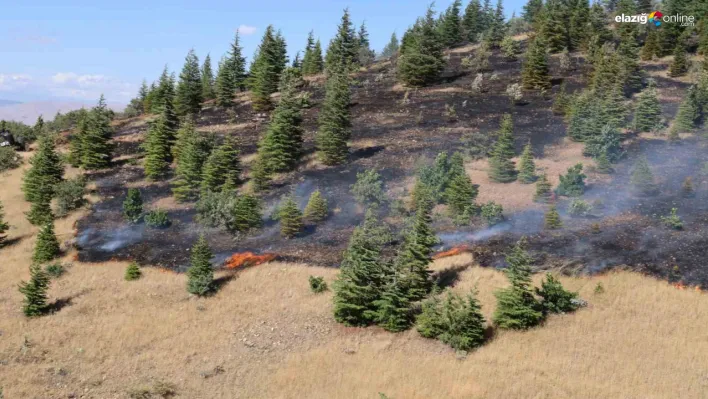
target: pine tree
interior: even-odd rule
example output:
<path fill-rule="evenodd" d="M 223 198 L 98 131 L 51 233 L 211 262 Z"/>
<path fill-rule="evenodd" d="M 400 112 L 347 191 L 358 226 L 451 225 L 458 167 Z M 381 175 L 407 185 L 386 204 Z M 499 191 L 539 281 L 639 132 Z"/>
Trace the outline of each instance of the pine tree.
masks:
<path fill-rule="evenodd" d="M 307 41 L 301 66 L 303 76 L 308 76 L 313 75 L 317 73 L 314 69 L 314 48 L 315 44 L 314 35 L 313 31 L 309 31 Z"/>
<path fill-rule="evenodd" d="M 528 184 L 535 182 L 537 177 L 535 173 L 536 170 L 534 161 L 533 154 L 530 141 L 525 147 L 522 153 L 519 166 L 519 171 L 518 178 L 519 182 L 523 183 Z"/>
<path fill-rule="evenodd" d="M 576 0 L 575 4 L 571 5 L 570 16 L 568 23 L 568 32 L 570 49 L 578 49 L 583 48 L 586 46 L 589 39 L 589 33 L 587 28 L 590 15 L 590 6 L 588 0 Z"/>
<path fill-rule="evenodd" d="M 535 288 L 536 293 L 542 298 L 541 303 L 545 313 L 564 313 L 571 312 L 577 309 L 578 305 L 575 299 L 577 298 L 578 294 L 566 290 L 562 285 L 559 280 L 555 278 L 552 274 L 547 273 L 545 278 L 541 284 L 541 288 Z"/>
<path fill-rule="evenodd" d="M 646 132 L 658 127 L 661 119 L 661 108 L 657 97 L 655 85 L 651 84 L 646 89 L 639 94 L 634 116 L 634 127 L 637 132 Z"/>
<path fill-rule="evenodd" d="M 233 101 L 235 92 L 236 84 L 230 65 L 231 60 L 223 56 L 219 63 L 219 66 L 215 83 L 216 95 L 216 102 L 219 107 L 229 107 L 233 106 Z"/>
<path fill-rule="evenodd" d="M 624 150 L 622 149 L 621 142 L 622 138 L 621 135 L 617 129 L 609 125 L 605 125 L 601 130 L 600 134 L 592 137 L 586 141 L 586 145 L 583 152 L 584 155 L 590 156 L 597 158 L 603 155 L 607 157 L 609 162 L 616 162 L 624 156 Z"/>
<path fill-rule="evenodd" d="M 559 115 L 565 116 L 569 113 L 570 103 L 570 97 L 566 91 L 566 83 L 567 82 L 563 81 L 555 98 L 553 103 L 552 110 L 554 114 Z"/>
<path fill-rule="evenodd" d="M 292 195 L 287 197 L 287 198 L 281 206 L 279 217 L 281 227 L 280 228 L 281 236 L 287 239 L 293 238 L 301 232 L 303 228 L 302 213 L 298 208 L 297 203 Z"/>
<path fill-rule="evenodd" d="M 172 113 L 174 113 L 175 89 L 175 81 L 174 74 L 170 74 L 166 66 L 159 79 L 157 87 L 156 87 L 154 96 L 151 102 L 151 113 L 162 113 L 164 107 L 170 107 Z"/>
<path fill-rule="evenodd" d="M 293 169 L 299 161 L 303 153 L 302 144 L 303 131 L 301 127 L 302 119 L 301 108 L 302 102 L 297 96 L 297 83 L 292 74 L 287 72 L 282 74 L 281 91 L 281 99 L 273 113 L 266 134 L 259 144 L 258 155 L 269 173 L 276 172 L 285 172 Z"/>
<path fill-rule="evenodd" d="M 315 190 L 310 196 L 307 204 L 304 211 L 304 217 L 308 220 L 314 222 L 318 222 L 323 220 L 327 218 L 329 212 L 328 207 L 327 201 L 321 194 L 320 190 Z"/>
<path fill-rule="evenodd" d="M 442 20 L 439 25 L 439 29 L 441 40 L 445 47 L 453 47 L 462 42 L 463 36 L 460 13 L 462 3 L 461 0 L 454 0 L 452 4 L 448 8 L 442 15 Z"/>
<path fill-rule="evenodd" d="M 547 178 L 547 174 L 542 174 L 536 183 L 536 190 L 534 196 L 534 201 L 539 202 L 548 202 L 552 198 L 551 185 Z"/>
<path fill-rule="evenodd" d="M 357 65 L 359 43 L 352 25 L 348 8 L 344 11 L 335 36 L 330 43 L 325 58 L 325 67 L 328 73 L 350 73 Z"/>
<path fill-rule="evenodd" d="M 596 158 L 596 168 L 597 172 L 604 174 L 611 174 L 614 170 L 610 161 L 607 155 L 607 152 L 603 152 Z"/>
<path fill-rule="evenodd" d="M 82 167 L 82 160 L 84 151 L 82 146 L 86 132 L 87 133 L 89 113 L 82 109 L 82 112 L 73 133 L 70 138 L 70 150 L 68 160 L 71 166 L 76 167 Z"/>
<path fill-rule="evenodd" d="M 656 29 L 649 29 L 646 36 L 643 46 L 640 53 L 640 59 L 646 61 L 651 60 L 659 56 L 660 50 L 658 32 Z"/>
<path fill-rule="evenodd" d="M 470 0 L 465 10 L 462 20 L 463 32 L 467 41 L 471 43 L 477 42 L 479 34 L 482 33 L 480 21 L 481 19 L 481 5 L 479 0 Z"/>
<path fill-rule="evenodd" d="M 530 265 L 532 260 L 524 248 L 523 238 L 511 251 L 506 258 L 508 265 L 504 271 L 511 285 L 507 288 L 501 289 L 495 292 L 498 304 L 493 316 L 493 320 L 498 327 L 504 329 L 528 329 L 541 323 L 544 318 L 541 305 L 534 296 L 531 289 L 531 270 Z"/>
<path fill-rule="evenodd" d="M 445 192 L 445 199 L 453 216 L 462 216 L 466 211 L 468 212 L 473 208 L 478 192 L 477 188 L 466 173 L 458 174 L 450 180 Z"/>
<path fill-rule="evenodd" d="M 375 53 L 370 47 L 369 35 L 364 22 L 363 21 L 357 35 L 358 48 L 357 61 L 359 65 L 363 66 L 367 66 L 373 62 L 375 57 Z"/>
<path fill-rule="evenodd" d="M 175 108 L 178 115 L 183 116 L 188 114 L 193 115 L 198 114 L 201 110 L 201 104 L 203 99 L 202 92 L 203 94 L 202 79 L 200 69 L 199 61 L 193 49 L 191 49 L 188 53 L 185 59 L 185 63 L 179 77 L 180 78 L 176 89 Z"/>
<path fill-rule="evenodd" d="M 548 89 L 551 87 L 549 74 L 548 63 L 545 46 L 538 37 L 532 41 L 527 50 L 522 72 L 522 83 L 525 89 Z"/>
<path fill-rule="evenodd" d="M 395 267 L 401 276 L 401 282 L 404 286 L 410 301 L 416 301 L 422 299 L 429 293 L 432 288 L 432 280 L 429 278 L 432 272 L 429 268 L 432 258 L 433 247 L 437 242 L 437 238 L 430 226 L 432 221 L 432 203 L 418 204 L 412 230 L 407 235 L 404 244 L 395 261 Z"/>
<path fill-rule="evenodd" d="M 168 174 L 170 165 L 172 161 L 172 145 L 174 138 L 174 130 L 171 129 L 168 117 L 168 108 L 163 106 L 163 112 L 150 126 L 146 135 L 144 146 L 146 153 L 144 165 L 145 173 L 146 177 L 151 180 L 159 180 L 163 178 Z"/>
<path fill-rule="evenodd" d="M 555 53 L 562 51 L 565 48 L 572 48 L 566 25 L 568 23 L 567 14 L 567 9 L 560 0 L 548 0 L 543 11 L 544 15 L 542 21 L 540 37 L 546 44 L 550 52 Z"/>
<path fill-rule="evenodd" d="M 339 274 L 334 284 L 334 314 L 335 320 L 346 325 L 359 326 L 371 324 L 376 319 L 377 307 L 373 302 L 380 298 L 385 278 L 384 273 L 384 268 L 380 260 L 381 250 L 381 244 L 376 238 L 375 231 L 379 226 L 376 214 L 370 208 L 366 214 L 364 223 L 355 229 L 351 237 L 341 265 Z"/>
<path fill-rule="evenodd" d="M 84 168 L 90 170 L 102 169 L 110 166 L 111 162 L 111 156 L 113 149 L 113 145 L 110 141 L 113 131 L 108 109 L 102 94 L 97 105 L 90 112 L 86 124 L 86 131 L 81 136 L 81 150 L 82 152 L 81 163 Z"/>
<path fill-rule="evenodd" d="M 228 180 L 233 184 L 237 184 L 241 182 L 240 175 L 242 171 L 239 156 L 239 149 L 237 139 L 230 135 L 225 137 L 224 142 L 211 153 L 204 164 L 202 175 L 202 191 L 209 191 L 218 192 L 222 191 Z"/>
<path fill-rule="evenodd" d="M 59 243 L 54 231 L 54 223 L 51 221 L 44 225 L 37 237 L 32 260 L 37 263 L 40 264 L 48 262 L 59 256 L 60 252 L 60 248 Z"/>
<path fill-rule="evenodd" d="M 6 238 L 5 233 L 9 230 L 10 226 L 9 225 L 5 220 L 5 215 L 4 208 L 1 202 L 0 203 L 0 245 Z"/>
<path fill-rule="evenodd" d="M 139 279 L 142 275 L 142 273 L 137 262 L 131 262 L 126 269 L 125 273 L 124 278 L 127 281 L 133 281 Z"/>
<path fill-rule="evenodd" d="M 458 294 L 448 291 L 445 299 L 441 304 L 439 325 L 440 331 L 437 338 L 457 350 L 470 350 L 482 345 L 485 338 L 484 318 L 481 312 L 481 306 L 476 297 L 476 291 L 472 290 L 464 299 Z"/>
<path fill-rule="evenodd" d="M 555 205 L 551 205 L 551 206 L 544 216 L 544 225 L 546 229 L 552 230 L 562 228 L 562 222 L 559 214 Z"/>
<path fill-rule="evenodd" d="M 679 107 L 671 129 L 677 133 L 691 132 L 695 128 L 696 128 L 701 117 L 700 113 L 701 111 L 701 107 L 697 95 L 697 91 L 695 86 L 691 86 L 688 91 L 687 95 L 681 103 Z"/>
<path fill-rule="evenodd" d="M 513 132 L 513 123 L 510 114 L 505 114 L 502 120 L 498 140 L 489 159 L 489 175 L 490 179 L 496 182 L 505 183 L 516 180 L 516 174 L 514 162 L 511 160 L 515 156 Z"/>
<path fill-rule="evenodd" d="M 205 100 L 211 100 L 216 98 L 215 87 L 214 88 L 215 82 L 214 74 L 212 68 L 210 55 L 208 53 L 201 68 L 201 76 L 202 98 Z"/>
<path fill-rule="evenodd" d="M 141 194 L 139 189 L 135 188 L 132 188 L 128 190 L 126 198 L 122 204 L 124 218 L 130 223 L 134 224 L 139 222 L 142 216 L 143 212 L 143 202 Z"/>
<path fill-rule="evenodd" d="M 209 156 L 212 148 L 211 141 L 206 137 L 200 134 L 195 134 L 182 137 L 181 138 L 185 143 L 180 145 L 181 151 L 177 163 L 175 173 L 176 178 L 172 183 L 172 192 L 177 201 L 182 202 L 196 200 L 198 197 L 202 182 L 202 171 L 204 164 Z"/>
<path fill-rule="evenodd" d="M 646 157 L 642 156 L 637 161 L 632 172 L 630 181 L 634 189 L 641 195 L 653 195 L 657 193 L 658 189 L 654 181 L 654 178 Z"/>
<path fill-rule="evenodd" d="M 228 231 L 233 234 L 244 233 L 254 228 L 259 228 L 262 224 L 262 205 L 256 196 L 246 194 L 238 196 L 232 200 L 229 208 L 227 220 L 225 226 Z M 221 195 L 230 193 L 225 188 Z"/>
<path fill-rule="evenodd" d="M 252 166 L 250 175 L 253 186 L 254 191 L 259 192 L 267 190 L 270 184 L 271 176 L 267 169 L 262 160 L 257 157 Z"/>
<path fill-rule="evenodd" d="M 323 72 L 324 68 L 324 62 L 322 52 L 321 44 L 319 38 L 315 43 L 312 52 L 312 60 L 309 64 L 308 71 L 305 75 L 315 75 Z"/>
<path fill-rule="evenodd" d="M 380 299 L 373 301 L 372 304 L 376 307 L 376 311 L 374 321 L 380 326 L 386 330 L 392 332 L 398 332 L 403 331 L 409 328 L 411 324 L 411 317 L 410 302 L 401 283 L 395 278 L 383 287 Z"/>
<path fill-rule="evenodd" d="M 429 6 L 425 18 L 421 19 L 417 25 L 407 31 L 401 49 L 397 67 L 398 78 L 405 84 L 409 86 L 424 86 L 437 80 L 444 67 L 443 53 L 440 39 L 435 28 L 434 10 Z"/>
<path fill-rule="evenodd" d="M 245 88 L 246 72 L 245 73 L 246 60 L 242 53 L 242 48 L 240 44 L 240 38 L 237 30 L 233 41 L 230 46 L 228 57 L 227 68 L 231 71 L 230 75 L 233 81 L 233 91 L 238 90 L 242 90 Z"/>
<path fill-rule="evenodd" d="M 30 267 L 30 278 L 29 282 L 22 282 L 19 287 L 19 290 L 25 297 L 23 301 L 23 313 L 28 317 L 35 317 L 40 316 L 46 312 L 48 307 L 47 302 L 47 292 L 50 282 L 50 277 L 42 268 L 39 264 L 34 263 Z"/>
<path fill-rule="evenodd" d="M 686 48 L 684 43 L 681 42 L 676 44 L 673 54 L 673 60 L 670 66 L 669 71 L 669 76 L 673 77 L 677 77 L 685 75 L 688 71 L 688 64 Z"/>
<path fill-rule="evenodd" d="M 187 291 L 192 294 L 200 296 L 204 296 L 212 292 L 215 288 L 213 278 L 214 273 L 210 261 L 213 256 L 212 252 L 208 244 L 202 234 L 196 243 L 192 248 L 191 253 L 191 265 L 187 272 L 188 280 L 187 287 Z"/>
<path fill-rule="evenodd" d="M 486 39 L 489 45 L 493 48 L 495 48 L 499 46 L 506 32 L 506 27 L 503 7 L 502 0 L 497 0 L 496 7 L 493 14 L 491 14 L 490 23 L 487 34 Z"/>
<path fill-rule="evenodd" d="M 622 39 L 619 45 L 617 52 L 619 59 L 620 73 L 617 79 L 623 85 L 625 92 L 630 93 L 637 92 L 641 90 L 643 86 L 644 76 L 644 72 L 639 63 L 639 49 L 636 40 L 634 36 L 627 36 Z"/>
<path fill-rule="evenodd" d="M 345 163 L 348 154 L 347 142 L 351 133 L 351 126 L 349 106 L 351 95 L 349 84 L 349 77 L 343 73 L 330 73 L 327 79 L 325 98 L 318 119 L 318 130 L 316 138 L 316 144 L 320 160 L 327 165 L 335 165 Z"/>
<path fill-rule="evenodd" d="M 555 194 L 570 197 L 579 197 L 584 193 L 585 187 L 585 181 L 586 175 L 582 173 L 583 169 L 583 163 L 579 163 L 567 169 L 567 175 L 560 175 L 559 178 L 560 181 Z"/>
<path fill-rule="evenodd" d="M 55 148 L 54 137 L 50 135 L 44 135 L 39 138 L 39 143 L 37 151 L 30 161 L 31 166 L 24 175 L 22 188 L 26 201 L 33 202 L 49 201 L 54 194 L 56 185 L 63 180 L 64 169 L 60 158 Z"/>
<path fill-rule="evenodd" d="M 45 196 L 31 203 L 30 211 L 25 214 L 29 222 L 33 225 L 37 226 L 41 226 L 54 220 L 54 215 L 51 208 L 51 197 Z"/>
<path fill-rule="evenodd" d="M 393 57 L 398 54 L 399 46 L 399 42 L 395 32 L 394 31 L 391 35 L 390 41 L 388 43 L 382 50 L 380 56 L 385 59 Z"/>
<path fill-rule="evenodd" d="M 145 102 L 147 99 L 150 91 L 146 81 L 144 78 L 138 93 L 139 107 L 138 109 L 140 114 L 144 114 L 148 112 L 148 111 L 144 106 Z"/>
<path fill-rule="evenodd" d="M 275 33 L 272 25 L 268 25 L 258 50 L 258 56 L 254 60 L 251 67 L 250 83 L 251 95 L 254 109 L 258 111 L 270 109 L 272 105 L 270 96 L 277 91 L 281 73 L 285 69 L 284 40 L 280 35 Z"/>

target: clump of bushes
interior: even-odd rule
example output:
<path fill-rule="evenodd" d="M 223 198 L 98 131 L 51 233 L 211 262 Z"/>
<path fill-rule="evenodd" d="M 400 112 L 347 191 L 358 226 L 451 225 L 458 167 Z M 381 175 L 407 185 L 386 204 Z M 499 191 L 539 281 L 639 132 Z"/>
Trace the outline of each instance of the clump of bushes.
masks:
<path fill-rule="evenodd" d="M 61 217 L 65 216 L 72 211 L 81 208 L 86 202 L 84 196 L 85 192 L 86 180 L 84 176 L 80 176 L 75 178 L 65 180 L 56 185 L 55 189 L 55 193 L 57 201 L 57 216 Z"/>
<path fill-rule="evenodd" d="M 383 182 L 379 173 L 374 169 L 369 169 L 357 174 L 357 181 L 351 187 L 351 191 L 357 202 L 363 205 L 370 205 L 377 206 L 383 204 L 385 200 L 385 196 Z"/>
<path fill-rule="evenodd" d="M 54 278 L 58 278 L 62 276 L 66 271 L 66 268 L 60 263 L 58 262 L 47 265 L 45 268 L 45 272 L 51 277 Z"/>
<path fill-rule="evenodd" d="M 591 204 L 586 201 L 579 199 L 573 199 L 570 204 L 568 208 L 568 212 L 571 216 L 576 217 L 585 217 L 589 215 L 593 208 Z"/>
<path fill-rule="evenodd" d="M 328 289 L 327 283 L 325 282 L 323 277 L 319 276 L 309 276 L 309 284 L 310 288 L 313 293 L 321 293 L 327 291 Z"/>
<path fill-rule="evenodd" d="M 166 228 L 170 226 L 171 222 L 166 211 L 161 209 L 158 209 L 147 212 L 144 217 L 145 224 L 150 227 L 157 228 Z"/>
<path fill-rule="evenodd" d="M 210 227 L 225 227 L 230 233 L 235 234 L 244 233 L 252 229 L 262 226 L 262 206 L 258 198 L 251 195 L 237 195 L 236 194 L 225 191 L 220 193 L 208 192 L 203 194 L 196 205 L 197 215 L 198 222 Z"/>
<path fill-rule="evenodd" d="M 129 222 L 134 224 L 139 223 L 142 217 L 143 209 L 143 202 L 141 194 L 139 190 L 134 188 L 128 190 L 127 196 L 123 203 L 123 213 L 125 220 Z"/>
<path fill-rule="evenodd" d="M 465 298 L 454 292 L 448 291 L 443 302 L 437 297 L 433 297 L 424 301 L 422 305 L 422 311 L 417 320 L 417 329 L 421 335 L 427 338 L 436 338 L 458 350 L 470 350 L 483 344 L 485 337 L 485 320 L 481 312 L 481 306 L 476 297 L 476 292 L 472 291 Z"/>
<path fill-rule="evenodd" d="M 21 157 L 17 153 L 13 147 L 9 146 L 0 147 L 0 172 L 4 172 L 18 167 L 21 163 Z"/>
<path fill-rule="evenodd" d="M 681 230 L 683 227 L 683 222 L 681 218 L 677 214 L 677 208 L 672 208 L 670 214 L 666 216 L 661 217 L 662 222 L 668 227 L 675 230 Z"/>
<path fill-rule="evenodd" d="M 140 269 L 138 264 L 135 262 L 131 262 L 126 269 L 125 273 L 124 278 L 127 281 L 133 281 L 139 279 L 142 275 L 142 273 Z"/>
<path fill-rule="evenodd" d="M 481 206 L 481 217 L 486 221 L 489 226 L 492 226 L 501 222 L 504 220 L 503 211 L 503 206 L 492 201 L 491 201 Z"/>

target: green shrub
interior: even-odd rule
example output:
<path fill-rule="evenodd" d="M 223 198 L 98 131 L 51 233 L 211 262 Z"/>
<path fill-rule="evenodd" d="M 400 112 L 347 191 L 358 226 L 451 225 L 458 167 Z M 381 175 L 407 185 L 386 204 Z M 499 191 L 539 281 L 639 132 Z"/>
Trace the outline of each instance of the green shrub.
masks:
<path fill-rule="evenodd" d="M 130 223 L 134 224 L 139 222 L 142 217 L 143 209 L 143 202 L 141 194 L 139 190 L 135 188 L 130 188 L 128 192 L 127 196 L 123 203 L 123 210 L 124 218 Z"/>
<path fill-rule="evenodd" d="M 60 217 L 66 216 L 68 213 L 81 207 L 86 203 L 84 196 L 85 192 L 86 180 L 82 175 L 75 178 L 64 180 L 57 185 L 55 189 L 57 202 L 57 216 Z"/>
<path fill-rule="evenodd" d="M 559 185 L 556 189 L 556 194 L 571 197 L 577 197 L 583 195 L 585 188 L 585 181 L 586 175 L 582 173 L 583 169 L 582 163 L 579 163 L 569 168 L 566 175 L 560 175 L 560 181 Z"/>
<path fill-rule="evenodd" d="M 683 227 L 683 222 L 681 218 L 677 214 L 677 208 L 672 208 L 670 214 L 666 216 L 661 217 L 662 222 L 668 227 L 677 230 L 681 230 Z"/>
<path fill-rule="evenodd" d="M 481 214 L 482 218 L 486 221 L 489 226 L 492 226 L 501 222 L 504 220 L 503 211 L 503 206 L 492 201 L 491 201 L 481 206 Z"/>
<path fill-rule="evenodd" d="M 310 288 L 313 293 L 320 293 L 324 292 L 328 290 L 328 286 L 323 277 L 319 276 L 309 276 L 309 284 Z"/>
<path fill-rule="evenodd" d="M 9 146 L 0 147 L 0 172 L 2 172 L 16 168 L 21 164 L 21 157 L 17 153 L 13 147 Z"/>
<path fill-rule="evenodd" d="M 578 199 L 573 199 L 568 207 L 568 211 L 569 215 L 576 217 L 585 217 L 589 215 L 593 208 L 591 204 L 586 201 Z"/>
<path fill-rule="evenodd" d="M 66 271 L 65 267 L 60 263 L 56 262 L 58 263 L 53 263 L 48 265 L 45 267 L 45 271 L 50 277 L 54 278 L 58 278 L 62 276 Z"/>
<path fill-rule="evenodd" d="M 380 174 L 374 169 L 368 169 L 357 174 L 357 180 L 355 184 L 351 186 L 351 191 L 357 202 L 363 205 L 370 205 L 377 206 L 382 204 L 385 200 L 385 195 L 383 185 Z"/>
<path fill-rule="evenodd" d="M 139 279 L 142 275 L 142 273 L 137 262 L 131 262 L 126 269 L 124 277 L 126 281 L 133 281 Z"/>
<path fill-rule="evenodd" d="M 427 338 L 436 338 L 458 350 L 469 350 L 479 346 L 484 342 L 485 319 L 481 313 L 481 307 L 476 298 L 476 293 L 473 291 L 464 298 L 458 294 L 448 291 L 444 301 L 435 298 L 431 298 L 423 302 L 422 311 L 417 320 L 417 329 L 421 335 Z"/>
<path fill-rule="evenodd" d="M 580 303 L 577 299 L 578 295 L 579 294 L 565 290 L 561 283 L 552 274 L 548 273 L 541 284 L 541 288 L 535 288 L 536 294 L 542 298 L 541 304 L 546 312 L 555 313 L 564 313 L 571 312 L 578 309 Z"/>
<path fill-rule="evenodd" d="M 171 222 L 166 211 L 161 209 L 155 209 L 157 210 L 150 211 L 145 214 L 144 219 L 147 226 L 155 228 L 166 228 L 170 226 Z"/>

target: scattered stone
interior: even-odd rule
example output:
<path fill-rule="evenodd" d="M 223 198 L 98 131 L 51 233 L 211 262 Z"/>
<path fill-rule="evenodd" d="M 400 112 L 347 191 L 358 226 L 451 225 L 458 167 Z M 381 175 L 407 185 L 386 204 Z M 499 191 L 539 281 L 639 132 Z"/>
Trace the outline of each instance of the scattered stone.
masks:
<path fill-rule="evenodd" d="M 356 352 L 356 350 L 350 348 L 346 348 L 345 350 L 344 348 L 344 353 L 347 354 L 352 355 L 350 354 L 355 354 Z"/>
<path fill-rule="evenodd" d="M 459 360 L 464 360 L 467 358 L 468 352 L 463 350 L 460 350 L 456 351 L 456 359 Z"/>
<path fill-rule="evenodd" d="M 216 366 L 211 370 L 203 371 L 200 373 L 201 377 L 205 379 L 213 377 L 224 372 L 224 368 L 221 366 Z"/>

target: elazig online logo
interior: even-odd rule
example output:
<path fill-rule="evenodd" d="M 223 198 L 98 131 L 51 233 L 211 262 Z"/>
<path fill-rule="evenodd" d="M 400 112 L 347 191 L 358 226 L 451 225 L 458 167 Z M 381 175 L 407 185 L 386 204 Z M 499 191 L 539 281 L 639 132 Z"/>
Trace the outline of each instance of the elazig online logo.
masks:
<path fill-rule="evenodd" d="M 627 15 L 623 14 L 615 16 L 615 22 L 622 23 L 635 23 L 644 24 L 651 23 L 658 27 L 665 23 L 678 23 L 682 26 L 694 26 L 695 20 L 695 16 L 683 15 L 678 14 L 674 15 L 665 15 L 659 11 L 654 11 L 649 14 L 631 15 Z"/>

